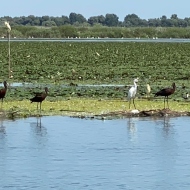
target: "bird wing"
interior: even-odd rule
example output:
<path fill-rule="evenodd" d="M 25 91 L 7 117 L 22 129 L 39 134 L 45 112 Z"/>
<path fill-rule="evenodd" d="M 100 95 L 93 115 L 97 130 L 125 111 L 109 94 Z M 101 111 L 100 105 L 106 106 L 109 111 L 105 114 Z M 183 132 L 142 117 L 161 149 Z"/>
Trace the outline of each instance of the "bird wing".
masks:
<path fill-rule="evenodd" d="M 171 93 L 171 88 L 165 88 L 163 89 L 162 89 L 156 93 L 155 92 L 155 96 L 157 96 L 162 95 L 160 96 L 170 95 Z"/>
<path fill-rule="evenodd" d="M 35 97 L 41 97 L 43 94 L 44 93 L 35 93 Z"/>

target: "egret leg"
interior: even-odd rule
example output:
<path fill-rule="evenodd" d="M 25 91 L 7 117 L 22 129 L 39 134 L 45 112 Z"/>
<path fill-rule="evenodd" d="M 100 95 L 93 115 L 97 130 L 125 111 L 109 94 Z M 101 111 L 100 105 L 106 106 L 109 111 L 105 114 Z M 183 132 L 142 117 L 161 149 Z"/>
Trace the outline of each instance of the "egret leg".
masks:
<path fill-rule="evenodd" d="M 134 101 L 134 97 L 133 100 L 133 104 L 135 108 L 136 110 L 136 107 Z"/>
<path fill-rule="evenodd" d="M 130 108 L 131 100 L 129 100 L 129 110 Z"/>

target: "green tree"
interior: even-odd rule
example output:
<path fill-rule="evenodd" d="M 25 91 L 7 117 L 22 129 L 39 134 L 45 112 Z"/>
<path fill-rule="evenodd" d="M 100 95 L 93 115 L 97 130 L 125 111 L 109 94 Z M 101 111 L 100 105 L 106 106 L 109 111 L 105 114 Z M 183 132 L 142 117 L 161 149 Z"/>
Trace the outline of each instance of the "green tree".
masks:
<path fill-rule="evenodd" d="M 131 14 L 127 15 L 124 19 L 124 26 L 143 26 L 143 23 L 144 21 L 144 24 L 148 25 L 147 24 L 147 20 L 146 23 L 145 23 L 145 19 L 143 22 L 139 17 L 135 14 Z"/>
<path fill-rule="evenodd" d="M 71 25 L 72 24 L 76 23 L 74 22 L 83 23 L 88 21 L 84 18 L 84 16 L 83 15 L 74 13 L 70 13 L 69 17 Z"/>
<path fill-rule="evenodd" d="M 88 23 L 92 26 L 97 23 L 98 23 L 98 17 L 96 16 L 92 16 L 94 17 L 90 17 L 88 20 Z"/>
<path fill-rule="evenodd" d="M 103 26 L 105 22 L 105 17 L 102 15 L 97 16 L 98 18 L 98 23 L 102 24 Z"/>
<path fill-rule="evenodd" d="M 70 21 L 68 17 L 66 16 L 62 16 L 60 17 L 51 17 L 51 20 L 55 22 L 57 26 L 65 25 L 66 24 L 70 24 Z"/>
<path fill-rule="evenodd" d="M 54 21 L 48 20 L 49 21 L 44 21 L 42 22 L 42 26 L 49 27 L 56 26 L 56 23 Z"/>
<path fill-rule="evenodd" d="M 117 19 L 119 19 L 117 15 L 113 14 L 106 14 L 105 19 L 105 25 L 110 27 L 111 26 L 118 26 L 119 20 Z"/>
<path fill-rule="evenodd" d="M 159 18 L 155 19 L 157 18 L 153 19 L 148 19 L 148 26 L 151 27 L 157 27 L 161 26 L 161 20 Z"/>
<path fill-rule="evenodd" d="M 168 25 L 168 20 L 166 16 L 164 14 L 161 18 L 161 26 L 163 27 L 167 27 Z"/>

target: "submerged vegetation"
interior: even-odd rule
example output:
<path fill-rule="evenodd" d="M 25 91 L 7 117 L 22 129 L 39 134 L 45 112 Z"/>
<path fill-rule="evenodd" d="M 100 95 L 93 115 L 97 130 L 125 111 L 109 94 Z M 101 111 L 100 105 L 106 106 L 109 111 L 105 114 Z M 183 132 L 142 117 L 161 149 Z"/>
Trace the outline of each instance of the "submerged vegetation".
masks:
<path fill-rule="evenodd" d="M 190 47 L 189 43 L 152 43 L 106 42 L 91 43 L 61 42 L 11 42 L 11 68 L 13 72 L 13 78 L 8 79 L 8 67 L 7 42 L 0 42 L 1 51 L 0 55 L 1 71 L 0 81 L 8 80 L 9 86 L 3 106 L 4 110 L 15 114 L 20 113 L 24 116 L 36 114 L 36 104 L 31 105 L 29 100 L 33 95 L 34 92 L 41 91 L 46 85 L 49 89 L 48 97 L 42 104 L 42 110 L 43 114 L 57 114 L 74 115 L 77 113 L 96 114 L 116 110 L 128 110 L 128 104 L 126 101 L 126 95 L 130 86 L 133 84 L 133 79 L 139 77 L 136 108 L 140 110 L 155 109 L 163 108 L 163 98 L 153 98 L 155 92 L 162 88 L 171 86 L 174 81 L 177 87 L 176 91 L 171 97 L 170 101 L 171 109 L 178 111 L 190 111 L 188 100 L 184 100 L 184 95 L 189 92 L 190 86 L 189 82 L 190 76 L 189 69 L 190 71 L 189 57 Z M 151 87 L 150 97 L 147 98 L 146 87 L 147 82 Z M 11 84 L 15 82 L 23 83 L 23 85 L 15 87 Z"/>

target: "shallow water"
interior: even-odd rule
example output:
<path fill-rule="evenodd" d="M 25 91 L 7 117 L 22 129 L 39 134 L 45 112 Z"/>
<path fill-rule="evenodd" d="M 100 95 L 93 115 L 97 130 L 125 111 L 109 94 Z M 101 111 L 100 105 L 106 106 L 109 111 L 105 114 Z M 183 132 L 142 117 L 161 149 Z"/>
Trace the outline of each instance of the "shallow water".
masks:
<path fill-rule="evenodd" d="M 190 153 L 190 142 L 189 138 L 190 134 L 190 117 L 164 118 L 157 119 L 147 118 L 135 118 L 111 120 L 90 120 L 73 118 L 58 116 L 49 116 L 49 117 L 21 119 L 13 121 L 1 121 L 0 126 L 0 189 L 57 189 L 85 189 L 89 190 L 106 189 L 112 190 L 127 189 L 165 189 L 169 190 L 178 189 L 187 189 L 190 185 L 190 165 L 189 161 Z"/>

